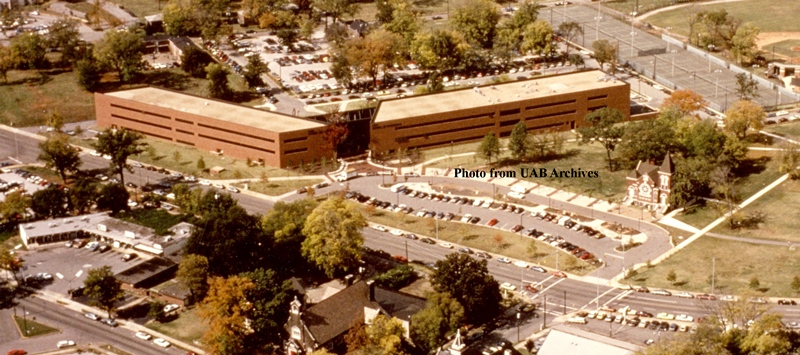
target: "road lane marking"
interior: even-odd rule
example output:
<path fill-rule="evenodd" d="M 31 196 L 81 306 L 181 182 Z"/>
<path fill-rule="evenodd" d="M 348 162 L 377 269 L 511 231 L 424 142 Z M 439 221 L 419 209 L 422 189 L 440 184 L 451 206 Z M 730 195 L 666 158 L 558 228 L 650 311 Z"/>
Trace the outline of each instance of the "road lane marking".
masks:
<path fill-rule="evenodd" d="M 607 294 L 618 289 L 614 288 L 610 288 L 610 289 L 602 294 L 601 294 L 587 303 L 586 305 L 582 307 L 582 309 L 587 307 L 591 305 L 593 303 L 598 302 L 599 299 L 603 297 Z"/>
<path fill-rule="evenodd" d="M 561 282 L 562 282 L 566 279 L 559 279 L 559 280 L 555 282 L 546 288 L 542 289 L 536 296 L 531 298 L 532 299 L 536 299 L 539 295 L 544 293 L 548 290 Z"/>

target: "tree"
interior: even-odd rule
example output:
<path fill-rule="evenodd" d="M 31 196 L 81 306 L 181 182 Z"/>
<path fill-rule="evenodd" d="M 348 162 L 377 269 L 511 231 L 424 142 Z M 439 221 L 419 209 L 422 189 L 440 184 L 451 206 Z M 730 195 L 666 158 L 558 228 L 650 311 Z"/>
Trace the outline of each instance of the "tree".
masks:
<path fill-rule="evenodd" d="M 11 48 L 16 63 L 20 69 L 44 69 L 50 64 L 45 56 L 47 48 L 47 40 L 42 36 L 36 32 L 28 32 L 11 39 Z"/>
<path fill-rule="evenodd" d="M 172 0 L 164 7 L 163 14 L 163 21 L 165 32 L 170 35 L 175 36 L 180 36 L 197 35 L 201 31 L 197 22 L 197 16 L 196 11 L 193 7 L 192 1 L 188 0 L 184 0 L 180 1 Z"/>
<path fill-rule="evenodd" d="M 127 158 L 133 155 L 138 155 L 145 151 L 147 143 L 143 142 L 144 136 L 140 133 L 122 128 L 107 128 L 97 135 L 97 142 L 92 145 L 98 153 L 111 156 L 110 163 L 110 167 L 114 173 L 119 173 L 121 182 L 123 186 L 125 181 L 123 171 L 125 169 L 132 173 L 132 168 L 127 165 Z"/>
<path fill-rule="evenodd" d="M 96 60 L 92 57 L 87 57 L 87 58 L 79 60 L 75 63 L 75 68 L 76 78 L 79 85 L 86 90 L 92 92 L 96 89 L 100 81 L 100 69 Z"/>
<path fill-rule="evenodd" d="M 618 149 L 620 161 L 627 162 L 634 164 L 639 161 L 658 161 L 664 158 L 667 153 L 677 152 L 678 148 L 678 143 L 675 129 L 676 119 L 668 109 L 660 114 L 656 119 L 637 121 L 626 124 Z"/>
<path fill-rule="evenodd" d="M 229 97 L 232 91 L 229 86 L 228 81 L 228 71 L 221 64 L 215 63 L 211 63 L 206 66 L 205 70 L 207 74 L 206 77 L 209 81 L 207 88 L 208 93 L 212 98 L 225 99 Z"/>
<path fill-rule="evenodd" d="M 580 23 L 573 21 L 569 21 L 567 22 L 563 22 L 559 24 L 558 31 L 561 36 L 566 40 L 566 46 L 565 55 L 569 56 L 570 43 L 574 41 L 578 34 L 583 35 L 584 33 L 583 28 Z"/>
<path fill-rule="evenodd" d="M 23 269 L 24 265 L 24 261 L 20 258 L 15 256 L 5 245 L 0 245 L 0 268 L 5 269 L 11 272 L 15 280 L 19 282 L 18 272 Z"/>
<path fill-rule="evenodd" d="M 246 315 L 249 320 L 252 331 L 248 338 L 248 348 L 263 348 L 268 345 L 280 345 L 282 340 L 281 336 L 284 332 L 283 326 L 285 321 L 289 316 L 289 304 L 297 294 L 292 287 L 291 281 L 280 279 L 275 271 L 260 268 L 253 271 L 240 274 L 239 276 L 251 280 L 254 287 L 244 294 L 246 299 L 252 302 L 252 307 Z"/>
<path fill-rule="evenodd" d="M 739 73 L 735 75 L 736 81 L 736 85 L 735 92 L 739 97 L 740 100 L 751 100 L 760 97 L 758 90 L 758 86 L 757 82 L 745 73 Z"/>
<path fill-rule="evenodd" d="M 50 187 L 50 188 L 39 190 L 33 193 L 31 200 L 31 208 L 37 216 L 45 218 L 54 218 L 64 216 L 68 212 L 67 205 L 69 202 L 68 196 L 66 192 L 55 187 Z"/>
<path fill-rule="evenodd" d="M 183 256 L 178 268 L 176 275 L 176 279 L 181 283 L 188 288 L 193 302 L 199 302 L 205 297 L 208 287 L 209 267 L 207 258 L 201 255 L 188 254 Z"/>
<path fill-rule="evenodd" d="M 527 153 L 530 148 L 530 140 L 527 131 L 527 127 L 524 120 L 520 120 L 514 127 L 511 132 L 508 144 L 508 148 L 512 156 L 515 160 L 522 161 L 527 155 Z"/>
<path fill-rule="evenodd" d="M 111 67 L 117 72 L 121 81 L 126 82 L 130 81 L 138 75 L 141 69 L 141 58 L 144 47 L 142 38 L 138 33 L 128 30 L 121 31 L 107 31 L 101 43 L 98 45 L 95 53 L 100 63 Z"/>
<path fill-rule="evenodd" d="M 457 8 L 450 17 L 450 25 L 456 31 L 463 34 L 466 41 L 474 46 L 485 49 L 492 49 L 497 24 L 501 16 L 496 4 L 487 0 L 469 0 L 463 7 Z"/>
<path fill-rule="evenodd" d="M 400 35 L 404 38 L 404 43 L 406 48 L 409 47 L 420 27 L 420 24 L 414 11 L 412 4 L 406 0 L 392 0 L 393 8 L 392 17 L 391 21 L 383 24 L 383 28 L 390 32 Z"/>
<path fill-rule="evenodd" d="M 308 270 L 308 261 L 302 257 L 302 243 L 306 238 L 303 232 L 307 218 L 317 205 L 313 199 L 307 198 L 288 203 L 279 201 L 260 219 L 260 226 L 265 234 L 274 238 L 272 247 L 274 264 L 272 268 L 286 275 L 296 275 L 298 272 Z"/>
<path fill-rule="evenodd" d="M 79 45 L 80 41 L 80 35 L 78 21 L 70 19 L 59 19 L 52 23 L 48 30 L 47 39 L 47 43 L 49 47 L 58 49 L 61 53 L 61 64 L 66 65 L 71 64 L 84 57 L 85 51 L 82 51 Z"/>
<path fill-rule="evenodd" d="M 503 63 L 508 64 L 519 54 L 519 49 L 521 45 L 519 30 L 511 27 L 503 27 L 498 30 L 493 47 L 493 53 L 494 57 L 502 61 Z"/>
<path fill-rule="evenodd" d="M 723 121 L 725 125 L 725 129 L 733 134 L 740 139 L 744 139 L 746 135 L 747 130 L 751 128 L 757 131 L 763 128 L 763 121 L 766 116 L 761 106 L 751 101 L 746 101 L 742 100 L 734 103 L 729 109 L 725 111 L 725 117 Z"/>
<path fill-rule="evenodd" d="M 493 318 L 498 314 L 502 297 L 499 290 L 499 284 L 493 277 L 488 274 L 487 263 L 485 259 L 477 260 L 465 254 L 457 253 L 448 254 L 445 260 L 436 261 L 437 268 L 431 279 L 432 285 L 437 292 L 447 292 L 460 303 L 464 309 L 467 320 L 473 324 L 480 324 Z"/>
<path fill-rule="evenodd" d="M 69 198 L 70 204 L 77 214 L 82 214 L 85 212 L 94 204 L 97 197 L 97 188 L 95 183 L 87 179 L 77 179 L 69 191 Z"/>
<path fill-rule="evenodd" d="M 602 71 L 604 63 L 615 63 L 617 59 L 618 53 L 618 49 L 617 45 L 611 44 L 608 40 L 602 39 L 601 40 L 597 40 L 592 43 L 592 47 L 594 51 L 594 57 L 601 66 Z"/>
<path fill-rule="evenodd" d="M 383 288 L 394 290 L 397 290 L 406 286 L 407 286 L 416 280 L 418 276 L 414 270 L 409 265 L 399 265 L 381 274 L 375 276 L 374 280 L 377 285 Z"/>
<path fill-rule="evenodd" d="M 710 169 L 711 165 L 702 157 L 678 158 L 675 164 L 676 170 L 673 176 L 671 193 L 669 199 L 670 205 L 677 207 L 683 207 L 697 199 L 698 197 L 706 195 L 709 191 Z"/>
<path fill-rule="evenodd" d="M 203 50 L 192 45 L 184 51 L 181 60 L 181 69 L 188 74 L 195 78 L 205 78 L 206 74 L 205 67 L 214 60 Z"/>
<path fill-rule="evenodd" d="M 534 23 L 537 19 L 539 14 L 539 10 L 538 10 L 540 6 L 537 1 L 531 1 L 527 0 L 520 4 L 517 11 L 515 11 L 509 24 L 512 27 L 520 31 L 521 31 L 529 24 Z"/>
<path fill-rule="evenodd" d="M 387 316 L 379 313 L 366 328 L 366 332 L 368 341 L 367 349 L 363 353 L 370 354 L 393 355 L 406 355 L 407 353 L 404 348 L 404 341 L 405 329 L 402 323 L 399 319 Z"/>
<path fill-rule="evenodd" d="M 238 276 L 231 276 L 227 278 L 214 277 L 209 280 L 209 291 L 207 296 L 200 305 L 198 311 L 199 316 L 208 324 L 209 328 L 203 335 L 202 340 L 206 351 L 211 354 L 230 355 L 247 353 L 245 345 L 245 338 L 253 331 L 248 325 L 247 316 L 253 310 L 253 303 L 247 299 L 247 294 L 256 287 L 250 279 Z"/>
<path fill-rule="evenodd" d="M 313 0 L 314 7 L 323 12 L 326 13 L 326 17 L 329 16 L 333 17 L 335 24 L 342 16 L 352 16 L 358 13 L 360 9 L 359 3 L 349 0 Z M 327 19 L 326 24 L 327 26 Z"/>
<path fill-rule="evenodd" d="M 567 58 L 568 62 L 576 67 L 576 69 L 581 66 L 585 67 L 585 63 L 584 59 L 582 55 L 577 53 L 571 53 L 573 54 L 569 54 Z"/>
<path fill-rule="evenodd" d="M 38 160 L 45 162 L 45 168 L 56 170 L 65 184 L 67 180 L 67 174 L 79 171 L 81 161 L 77 151 L 70 145 L 66 136 L 60 135 L 55 135 L 42 142 L 39 144 L 40 152 Z"/>
<path fill-rule="evenodd" d="M 338 196 L 334 196 L 329 198 L 314 209 L 306 220 L 303 233 L 306 237 L 302 244 L 302 253 L 310 261 L 322 269 L 331 278 L 340 271 L 346 271 L 356 266 L 361 257 L 361 248 L 363 244 L 363 237 L 360 230 L 367 225 L 363 216 L 355 207 L 345 202 L 343 198 Z"/>
<path fill-rule="evenodd" d="M 696 111 L 702 110 L 708 103 L 703 96 L 698 94 L 690 89 L 682 89 L 671 92 L 673 93 L 662 103 L 662 108 L 676 110 L 683 116 L 689 115 Z"/>
<path fill-rule="evenodd" d="M 464 63 L 467 51 L 469 46 L 462 35 L 460 33 L 444 30 L 435 30 L 431 32 L 418 33 L 412 43 L 411 49 L 412 59 L 418 62 L 422 69 L 433 69 L 441 72 L 445 70 L 454 68 Z"/>
<path fill-rule="evenodd" d="M 756 290 L 760 288 L 760 282 L 758 278 L 758 277 L 755 276 L 751 278 L 749 282 L 749 287 L 752 289 L 756 289 Z"/>
<path fill-rule="evenodd" d="M 426 308 L 412 316 L 411 321 L 410 336 L 414 343 L 425 353 L 435 349 L 444 342 L 448 333 L 456 331 L 464 322 L 464 309 L 459 302 L 447 293 L 432 293 L 427 296 Z"/>
<path fill-rule="evenodd" d="M 102 187 L 98 195 L 97 201 L 96 201 L 98 210 L 110 210 L 114 214 L 124 210 L 128 210 L 129 193 L 121 183 L 116 184 L 109 184 Z"/>
<path fill-rule="evenodd" d="M 736 30 L 735 34 L 731 39 L 731 52 L 734 56 L 735 60 L 740 64 L 752 61 L 757 54 L 758 49 L 756 39 L 760 32 L 759 28 L 750 23 L 746 23 Z"/>
<path fill-rule="evenodd" d="M 540 55 L 548 54 L 553 52 L 554 48 L 553 46 L 554 34 L 552 26 L 547 22 L 538 18 L 537 20 L 529 24 L 524 28 L 521 49 L 523 53 L 534 52 Z"/>
<path fill-rule="evenodd" d="M 154 300 L 150 302 L 150 306 L 147 316 L 158 321 L 163 321 L 166 314 L 164 311 L 165 306 L 168 305 L 164 301 L 158 300 Z"/>
<path fill-rule="evenodd" d="M 675 283 L 677 279 L 677 276 L 674 270 L 670 270 L 668 273 L 666 278 L 668 282 Z"/>
<path fill-rule="evenodd" d="M 496 157 L 499 156 L 500 150 L 500 144 L 498 139 L 493 132 L 490 132 L 486 135 L 485 135 L 478 148 L 478 155 L 486 159 L 490 165 L 492 157 Z"/>
<path fill-rule="evenodd" d="M 27 210 L 31 204 L 29 196 L 23 194 L 22 191 L 18 190 L 7 194 L 6 193 L 4 202 L 0 202 L 0 213 L 5 221 L 10 221 L 20 219 L 27 214 Z"/>
<path fill-rule="evenodd" d="M 258 221 L 255 217 L 250 215 L 228 194 L 223 194 L 210 190 L 205 192 L 197 203 L 196 214 L 200 216 L 200 221 L 196 225 L 204 227 L 194 229 L 187 242 L 185 248 L 185 253 L 205 256 L 208 261 L 210 275 L 232 275 L 252 270 L 260 265 L 267 264 L 271 257 L 267 251 L 269 244 L 258 225 Z"/>
<path fill-rule="evenodd" d="M 624 132 L 622 127 L 618 125 L 624 118 L 624 114 L 620 111 L 616 109 L 604 107 L 588 114 L 584 119 L 590 126 L 581 126 L 577 128 L 578 132 L 581 136 L 581 142 L 585 144 L 593 141 L 599 143 L 606 149 L 609 171 L 613 171 L 612 159 L 611 154 L 614 150 L 619 142 Z"/>
<path fill-rule="evenodd" d="M 196 166 L 199 171 L 202 172 L 206 170 L 206 165 L 204 159 L 201 157 L 200 157 L 197 162 L 197 166 Z"/>
<path fill-rule="evenodd" d="M 7 72 L 18 66 L 18 59 L 16 55 L 14 50 L 10 47 L 0 46 L 0 75 L 2 75 L 4 79 L 4 82 L 8 83 L 7 76 Z"/>
<path fill-rule="evenodd" d="M 347 57 L 345 61 L 350 67 L 349 71 L 356 74 L 357 77 L 367 77 L 371 79 L 374 85 L 377 80 L 377 76 L 382 72 L 386 72 L 393 64 L 399 60 L 399 53 L 404 52 L 403 45 L 403 39 L 400 35 L 384 30 L 377 30 L 364 37 L 360 37 L 348 40 L 342 52 Z"/>
<path fill-rule="evenodd" d="M 350 131 L 347 122 L 345 121 L 346 116 L 338 111 L 338 109 L 332 109 L 325 117 L 327 124 L 323 133 L 324 140 L 327 145 L 327 149 L 334 152 L 338 152 L 346 141 Z"/>
<path fill-rule="evenodd" d="M 792 330 L 787 329 L 782 321 L 782 315 L 775 313 L 768 313 L 754 319 L 752 325 L 747 329 L 747 333 L 744 337 L 741 342 L 742 353 L 749 354 L 778 355 L 790 353 L 797 350 L 797 338 Z"/>
<path fill-rule="evenodd" d="M 90 304 L 99 307 L 108 312 L 108 318 L 112 318 L 111 313 L 115 308 L 116 303 L 124 299 L 124 292 L 121 287 L 121 282 L 116 279 L 112 271 L 110 266 L 105 266 L 88 270 L 87 278 L 84 282 L 85 289 L 83 293 L 90 298 Z"/>
<path fill-rule="evenodd" d="M 792 280 L 791 287 L 795 292 L 800 292 L 800 277 L 799 277 L 796 275 L 795 275 Z"/>
<path fill-rule="evenodd" d="M 250 88 L 261 86 L 265 83 L 260 76 L 268 71 L 267 65 L 261 61 L 260 57 L 259 55 L 249 56 L 244 71 L 244 76 L 245 80 Z"/>

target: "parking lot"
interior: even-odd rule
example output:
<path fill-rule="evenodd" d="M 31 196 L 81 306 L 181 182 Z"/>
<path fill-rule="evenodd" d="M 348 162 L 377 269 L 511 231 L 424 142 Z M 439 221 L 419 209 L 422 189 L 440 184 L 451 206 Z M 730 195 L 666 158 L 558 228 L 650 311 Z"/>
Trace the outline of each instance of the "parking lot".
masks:
<path fill-rule="evenodd" d="M 41 189 L 44 189 L 50 182 L 30 173 L 16 169 L 18 173 L 0 173 L 0 202 L 5 201 L 5 195 L 14 191 L 23 190 L 31 194 Z"/>
<path fill-rule="evenodd" d="M 137 253 L 140 257 L 127 262 L 122 260 L 122 256 L 130 251 L 126 249 L 116 249 L 112 248 L 106 252 L 92 251 L 84 247 L 80 248 L 66 247 L 64 243 L 55 243 L 36 248 L 26 252 L 19 252 L 25 261 L 26 269 L 22 271 L 25 276 L 41 273 L 50 273 L 53 277 L 50 282 L 44 282 L 37 286 L 65 295 L 68 290 L 76 288 L 82 285 L 90 269 L 109 266 L 115 274 L 134 266 L 146 260 L 147 256 Z"/>

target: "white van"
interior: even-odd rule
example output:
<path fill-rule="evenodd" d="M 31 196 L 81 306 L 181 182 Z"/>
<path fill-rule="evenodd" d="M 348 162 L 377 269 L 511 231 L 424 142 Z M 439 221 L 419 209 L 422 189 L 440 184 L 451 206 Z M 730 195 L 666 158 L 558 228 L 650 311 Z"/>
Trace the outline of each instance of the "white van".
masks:
<path fill-rule="evenodd" d="M 393 185 L 390 189 L 391 192 L 395 193 L 404 191 L 406 189 L 405 185 L 401 184 L 395 184 L 397 185 Z"/>
<path fill-rule="evenodd" d="M 527 193 L 527 189 L 522 185 L 515 185 L 511 187 L 511 191 L 523 194 Z"/>
<path fill-rule="evenodd" d="M 585 318 L 584 317 L 580 317 L 574 316 L 576 317 L 570 317 L 567 322 L 569 323 L 578 324 L 586 324 L 587 322 Z"/>
<path fill-rule="evenodd" d="M 564 216 L 559 219 L 558 218 L 557 224 L 563 226 L 564 226 L 566 222 L 570 221 L 570 217 L 566 216 Z"/>

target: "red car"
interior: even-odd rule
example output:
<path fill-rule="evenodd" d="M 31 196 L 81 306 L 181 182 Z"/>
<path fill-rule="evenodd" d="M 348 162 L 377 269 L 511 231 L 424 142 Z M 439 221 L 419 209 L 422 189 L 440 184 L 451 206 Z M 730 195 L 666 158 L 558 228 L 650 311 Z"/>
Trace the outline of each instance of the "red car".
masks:
<path fill-rule="evenodd" d="M 533 286 L 535 285 L 532 284 L 528 284 L 524 287 L 527 291 L 535 293 L 539 291 Z"/>
<path fill-rule="evenodd" d="M 496 225 L 498 222 L 498 220 L 494 218 L 490 220 L 487 224 L 487 226 L 491 226 L 489 227 Z"/>
<path fill-rule="evenodd" d="M 7 351 L 7 355 L 27 355 L 27 351 L 23 350 L 12 350 L 8 352 Z"/>
<path fill-rule="evenodd" d="M 567 275 L 563 272 L 559 271 L 555 271 L 551 274 L 553 274 L 553 276 L 560 278 L 567 278 Z"/>
<path fill-rule="evenodd" d="M 407 263 L 408 261 L 404 256 L 398 255 L 396 255 L 392 258 L 399 262 L 403 263 Z"/>

